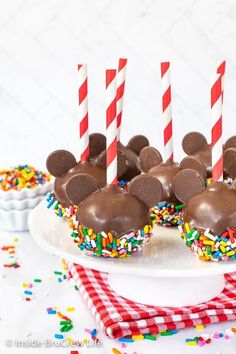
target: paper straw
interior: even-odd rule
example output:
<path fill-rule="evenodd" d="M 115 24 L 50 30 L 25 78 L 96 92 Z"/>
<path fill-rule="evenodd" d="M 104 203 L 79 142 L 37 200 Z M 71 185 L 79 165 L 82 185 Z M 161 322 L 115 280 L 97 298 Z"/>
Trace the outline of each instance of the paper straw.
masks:
<path fill-rule="evenodd" d="M 125 84 L 126 75 L 127 59 L 123 58 L 120 58 L 119 61 L 117 76 L 117 132 L 118 142 L 120 139 L 120 132 L 122 119 L 123 107 L 123 103 Z"/>
<path fill-rule="evenodd" d="M 217 69 L 217 74 L 220 74 L 221 75 L 221 79 L 222 95 L 222 102 L 223 104 L 224 90 L 224 81 L 225 73 L 226 61 L 224 60 L 225 61 L 219 62 Z"/>
<path fill-rule="evenodd" d="M 106 157 L 107 179 L 107 184 L 117 184 L 117 125 L 116 102 L 116 94 L 117 90 L 116 81 L 116 70 L 106 70 L 106 130 L 107 136 Z"/>
<path fill-rule="evenodd" d="M 162 62 L 161 65 L 161 70 L 162 102 L 162 106 L 164 122 L 164 156 L 165 160 L 173 160 L 173 140 L 172 123 L 171 100 L 171 95 L 170 72 L 170 62 Z"/>
<path fill-rule="evenodd" d="M 79 86 L 78 92 L 79 108 L 79 115 L 80 143 L 80 156 L 81 162 L 86 161 L 89 155 L 89 142 L 88 121 L 88 108 L 87 87 L 87 65 L 83 64 L 79 64 L 78 66 Z"/>
<path fill-rule="evenodd" d="M 222 77 L 219 73 L 214 76 L 213 84 L 211 90 L 211 125 L 212 147 L 212 177 L 214 181 L 223 181 L 223 156 L 222 133 L 222 83 L 221 85 Z"/>

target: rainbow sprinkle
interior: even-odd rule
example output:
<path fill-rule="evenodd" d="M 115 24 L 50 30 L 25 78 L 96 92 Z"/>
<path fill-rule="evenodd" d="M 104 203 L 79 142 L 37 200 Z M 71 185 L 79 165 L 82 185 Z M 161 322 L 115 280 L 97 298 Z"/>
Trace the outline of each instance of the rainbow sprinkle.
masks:
<path fill-rule="evenodd" d="M 0 189 L 4 191 L 15 190 L 19 191 L 25 188 L 30 189 L 34 189 L 39 185 L 43 185 L 51 180 L 51 176 L 46 173 L 36 169 L 32 166 L 25 164 L 27 165 L 19 165 L 11 169 L 0 170 Z"/>
<path fill-rule="evenodd" d="M 60 217 L 65 218 L 66 221 L 69 222 L 69 226 L 72 228 L 74 228 L 77 224 L 76 220 L 76 216 L 75 216 L 78 209 L 78 207 L 74 205 L 67 208 L 65 207 L 55 199 L 55 197 L 53 193 L 49 193 L 46 200 L 47 202 L 47 207 L 48 209 L 53 208 L 56 215 Z"/>
<path fill-rule="evenodd" d="M 96 234 L 93 230 L 79 225 L 78 228 L 74 229 L 71 235 L 74 239 L 74 243 L 81 249 L 79 250 L 85 250 L 87 254 L 92 255 L 107 257 L 124 257 L 129 256 L 138 252 L 142 250 L 143 246 L 149 241 L 152 235 L 152 231 L 153 227 L 150 225 L 145 225 L 143 229 L 129 233 L 117 238 L 110 232 L 106 233 L 102 231 L 102 232 Z"/>
<path fill-rule="evenodd" d="M 222 332 L 215 332 L 212 334 L 203 334 L 200 336 L 196 336 L 193 338 L 187 338 L 185 339 L 185 343 L 189 346 L 197 346 L 202 347 L 205 345 L 212 343 L 213 340 L 216 339 L 223 339 L 227 340 L 231 338 L 227 333 L 227 332 L 231 334 L 233 333 L 232 329 L 230 329 L 226 330 L 226 334 L 225 334 Z"/>
<path fill-rule="evenodd" d="M 198 255 L 199 259 L 206 261 L 212 261 L 216 262 L 221 260 L 225 261 L 232 260 L 236 260 L 236 251 L 235 253 L 236 245 L 236 230 L 229 228 L 220 235 L 213 234 L 209 228 L 205 230 L 201 229 L 191 228 L 188 223 L 184 223 L 178 227 L 182 238 L 185 242 L 185 245 L 194 253 Z"/>
<path fill-rule="evenodd" d="M 150 214 L 152 219 L 156 224 L 160 224 L 162 226 L 175 226 L 180 224 L 181 222 L 181 214 L 183 207 L 184 209 L 184 204 L 173 203 L 167 202 L 164 201 L 159 203 L 154 207 L 151 209 Z"/>
<path fill-rule="evenodd" d="M 47 202 L 47 207 L 48 209 L 53 208 L 57 216 L 64 218 L 69 222 L 71 228 L 75 228 L 78 224 L 76 221 L 76 217 L 75 216 L 78 209 L 76 205 L 68 207 L 64 207 L 59 201 L 57 201 L 53 193 L 48 193 L 46 200 Z M 123 180 L 118 182 L 120 188 L 124 189 L 125 191 L 127 188 L 128 182 Z"/>
<path fill-rule="evenodd" d="M 2 251 L 6 251 L 9 259 L 9 263 L 5 263 L 4 266 L 6 268 L 12 268 L 16 269 L 20 267 L 20 266 L 17 260 L 16 253 L 15 245 L 4 245 L 6 246 L 2 246 L 1 249 Z"/>

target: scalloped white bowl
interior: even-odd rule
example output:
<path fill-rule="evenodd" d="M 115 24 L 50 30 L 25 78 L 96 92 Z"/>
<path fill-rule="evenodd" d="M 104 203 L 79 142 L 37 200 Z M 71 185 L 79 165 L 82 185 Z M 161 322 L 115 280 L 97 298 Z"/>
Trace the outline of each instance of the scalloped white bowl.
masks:
<path fill-rule="evenodd" d="M 26 188 L 19 191 L 14 190 L 4 191 L 0 190 L 0 200 L 6 200 L 4 201 L 12 200 L 16 200 L 31 199 L 36 197 L 40 195 L 45 195 L 53 190 L 54 181 L 53 178 L 50 182 L 46 182 L 45 184 L 37 186 L 35 189 L 28 189 Z"/>
<path fill-rule="evenodd" d="M 0 210 L 6 211 L 17 210 L 32 209 L 38 205 L 40 201 L 41 201 L 45 198 L 46 194 L 44 195 L 39 195 L 34 198 L 20 199 L 16 199 L 6 200 L 0 199 Z"/>
<path fill-rule="evenodd" d="M 28 230 L 28 216 L 31 210 L 37 206 L 46 196 L 46 195 L 53 190 L 54 180 L 47 182 L 43 185 L 40 185 L 34 189 L 23 189 L 20 191 L 13 190 L 7 191 L 0 191 L 0 228 L 4 229 L 8 231 L 23 231 Z"/>
<path fill-rule="evenodd" d="M 28 230 L 28 216 L 32 209 L 16 210 L 5 211 L 0 209 L 0 227 L 5 230 L 8 231 L 23 231 Z"/>

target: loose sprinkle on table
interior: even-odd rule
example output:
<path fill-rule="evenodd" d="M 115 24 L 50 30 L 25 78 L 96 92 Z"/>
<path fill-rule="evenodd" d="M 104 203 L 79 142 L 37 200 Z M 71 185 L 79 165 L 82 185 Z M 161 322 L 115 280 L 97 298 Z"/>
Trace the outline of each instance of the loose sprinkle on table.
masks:
<path fill-rule="evenodd" d="M 16 246 L 14 245 L 5 245 L 1 247 L 2 252 L 3 251 L 6 251 L 10 262 L 9 263 L 5 263 L 4 266 L 6 268 L 12 268 L 16 269 L 20 267 L 20 266 L 17 261 L 16 252 Z"/>
<path fill-rule="evenodd" d="M 75 308 L 73 307 L 67 307 L 66 311 L 69 312 L 75 311 Z"/>
<path fill-rule="evenodd" d="M 201 330 L 205 328 L 206 327 L 202 324 L 199 324 L 194 327 L 198 330 Z"/>
<path fill-rule="evenodd" d="M 64 336 L 60 334 L 56 334 L 53 336 L 57 339 L 64 339 Z"/>
<path fill-rule="evenodd" d="M 37 278 L 33 280 L 35 281 L 33 282 L 37 283 L 41 283 L 43 281 L 41 279 Z"/>
<path fill-rule="evenodd" d="M 114 348 L 112 348 L 112 350 L 113 354 L 121 354 L 121 353 L 118 349 Z"/>

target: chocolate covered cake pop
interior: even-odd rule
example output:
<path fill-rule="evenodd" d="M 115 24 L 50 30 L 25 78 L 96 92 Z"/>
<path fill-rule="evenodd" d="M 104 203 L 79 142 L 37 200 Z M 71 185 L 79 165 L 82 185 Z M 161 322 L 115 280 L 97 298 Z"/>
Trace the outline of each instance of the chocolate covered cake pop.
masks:
<path fill-rule="evenodd" d="M 141 250 L 148 241 L 152 235 L 152 223 L 148 209 L 162 199 L 162 187 L 160 182 L 152 176 L 146 175 L 137 176 L 129 183 L 127 192 L 116 185 L 108 185 L 100 190 L 95 178 L 86 174 L 82 174 L 71 177 L 67 182 L 65 188 L 67 196 L 71 203 L 78 206 L 77 216 L 78 226 L 72 233 L 74 241 L 81 250 L 85 250 L 89 254 L 107 257 L 122 257 L 136 253 Z"/>
<path fill-rule="evenodd" d="M 205 180 L 196 171 L 189 169 L 180 171 L 175 177 L 174 182 L 174 190 L 177 197 L 186 205 L 182 217 L 182 223 L 179 227 L 181 234 L 186 246 L 202 260 L 215 261 L 236 259 L 236 185 L 235 181 L 231 186 L 223 182 L 213 182 L 205 188 Z M 224 154 L 224 158 L 226 170 L 230 177 L 230 167 L 231 163 L 236 161 L 236 148 L 226 150 Z"/>
<path fill-rule="evenodd" d="M 93 176 L 97 181 L 100 188 L 106 184 L 106 173 L 103 167 L 96 163 L 96 158 L 104 149 L 106 145 L 106 139 L 104 135 L 99 133 L 94 133 L 89 135 L 89 157 L 88 161 L 77 163 L 76 159 L 73 154 L 65 150 L 58 150 L 51 153 L 48 157 L 46 163 L 49 173 L 55 177 L 54 188 L 54 192 L 49 195 L 47 200 L 48 202 L 48 208 L 53 206 L 57 215 L 68 218 L 73 217 L 76 208 L 71 204 L 66 195 L 65 190 L 65 183 L 74 175 L 81 173 L 87 173 Z M 124 163 L 122 168 L 125 168 Z"/>
<path fill-rule="evenodd" d="M 203 176 L 207 179 L 212 177 L 212 164 L 211 159 L 212 153 L 212 149 L 210 144 L 208 144 L 206 139 L 201 133 L 197 132 L 190 132 L 183 138 L 182 145 L 184 151 L 188 156 L 183 159 L 180 164 L 180 168 L 193 168 L 200 172 Z M 227 140 L 224 146 L 224 150 L 231 148 L 236 147 L 236 136 L 233 136 Z M 224 168 L 224 178 L 225 180 L 229 177 Z"/>
<path fill-rule="evenodd" d="M 145 147 L 140 154 L 140 162 L 142 170 L 149 175 L 156 177 L 160 182 L 162 186 L 163 192 L 162 197 L 162 201 L 155 206 L 151 210 L 151 216 L 154 221 L 159 224 L 163 226 L 174 226 L 178 225 L 180 218 L 180 213 L 183 207 L 183 205 L 178 199 L 174 192 L 173 187 L 173 181 L 175 176 L 181 169 L 178 163 L 173 162 L 172 160 L 168 160 L 165 162 L 162 161 L 162 157 L 158 150 L 153 147 Z"/>
<path fill-rule="evenodd" d="M 145 136 L 141 135 L 136 135 L 129 140 L 129 141 L 126 147 L 120 142 L 118 142 L 118 151 L 123 155 L 125 159 L 126 169 L 122 169 L 122 171 L 118 165 L 118 179 L 122 187 L 125 183 L 125 185 L 135 177 L 141 173 L 141 169 L 140 165 L 139 156 L 140 153 L 143 148 L 149 145 L 149 141 Z M 106 150 L 104 149 L 97 157 L 96 161 L 105 168 L 106 162 Z"/>

